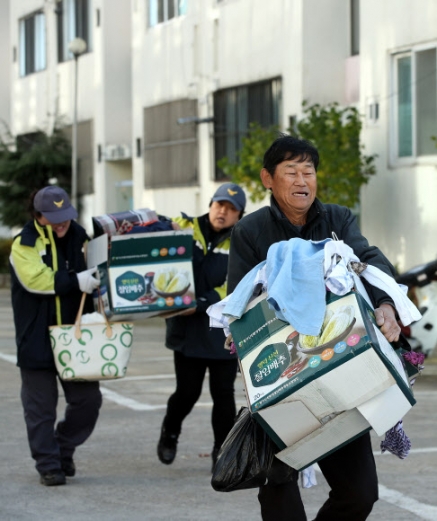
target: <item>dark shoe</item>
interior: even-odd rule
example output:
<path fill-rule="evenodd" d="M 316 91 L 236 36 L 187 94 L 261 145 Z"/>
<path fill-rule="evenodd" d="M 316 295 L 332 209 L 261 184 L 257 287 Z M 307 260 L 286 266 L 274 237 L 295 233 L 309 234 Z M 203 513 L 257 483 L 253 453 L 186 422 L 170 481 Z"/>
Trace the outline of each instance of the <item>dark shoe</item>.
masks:
<path fill-rule="evenodd" d="M 76 469 L 75 464 L 72 458 L 66 458 L 61 460 L 61 468 L 64 473 L 66 477 L 71 477 L 75 476 L 76 472 Z"/>
<path fill-rule="evenodd" d="M 214 448 L 211 454 L 212 460 L 212 464 L 211 473 L 213 473 L 216 465 L 219 451 L 219 448 Z"/>
<path fill-rule="evenodd" d="M 160 461 L 165 464 L 170 464 L 174 461 L 176 454 L 177 450 L 178 434 L 171 434 L 166 432 L 163 425 L 161 432 L 161 434 L 157 448 L 157 453 Z"/>
<path fill-rule="evenodd" d="M 57 486 L 66 484 L 66 478 L 64 472 L 60 470 L 54 470 L 56 471 L 51 471 L 44 473 L 40 474 L 40 484 L 47 486 Z"/>

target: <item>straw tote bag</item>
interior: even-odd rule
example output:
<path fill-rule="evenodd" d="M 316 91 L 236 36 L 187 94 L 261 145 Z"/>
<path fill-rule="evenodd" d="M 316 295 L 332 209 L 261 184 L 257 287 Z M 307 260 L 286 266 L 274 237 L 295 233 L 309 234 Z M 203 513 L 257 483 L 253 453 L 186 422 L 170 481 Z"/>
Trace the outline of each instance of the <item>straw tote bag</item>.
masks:
<path fill-rule="evenodd" d="M 87 294 L 83 293 L 78 313 L 74 324 L 51 326 L 49 328 L 50 337 L 56 368 L 61 379 L 68 381 L 91 381 L 124 378 L 131 354 L 133 339 L 133 324 L 129 322 L 109 322 L 104 312 L 82 315 Z M 100 294 L 99 295 L 99 310 L 103 310 Z"/>

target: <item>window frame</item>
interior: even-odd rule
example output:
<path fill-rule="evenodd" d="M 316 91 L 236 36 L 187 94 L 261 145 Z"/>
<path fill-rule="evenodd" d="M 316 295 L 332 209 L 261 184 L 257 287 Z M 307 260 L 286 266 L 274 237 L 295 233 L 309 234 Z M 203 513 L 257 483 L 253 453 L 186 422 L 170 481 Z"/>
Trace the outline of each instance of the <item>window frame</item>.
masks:
<path fill-rule="evenodd" d="M 26 16 L 19 19 L 19 29 L 18 33 L 19 41 L 19 58 L 18 62 L 19 68 L 19 77 L 25 77 L 32 74 L 46 70 L 47 66 L 46 31 L 46 18 L 44 10 L 39 10 L 33 12 Z M 32 33 L 30 37 L 32 41 L 28 42 L 29 34 L 27 23 L 32 20 Z M 32 53 L 31 64 L 27 63 Z"/>
<path fill-rule="evenodd" d="M 154 27 L 162 25 L 182 16 L 185 16 L 187 12 L 187 6 L 188 0 L 148 0 L 147 7 L 148 5 L 147 14 L 147 27 L 150 29 Z M 163 6 L 163 12 L 161 21 L 159 21 L 159 2 L 162 2 Z M 152 23 L 152 6 L 156 8 L 156 22 Z M 173 15 L 169 18 L 169 3 L 173 3 Z"/>
<path fill-rule="evenodd" d="M 62 63 L 74 59 L 74 55 L 68 50 L 68 43 L 72 40 L 77 37 L 83 38 L 87 45 L 85 53 L 92 52 L 92 30 L 93 26 L 92 21 L 92 4 L 91 0 L 56 0 L 56 11 L 57 17 L 56 24 L 57 46 L 57 55 L 58 63 Z M 86 10 L 82 10 L 79 14 L 79 6 L 86 3 Z M 86 18 L 84 25 L 82 21 Z M 82 15 L 79 21 L 80 14 Z"/>
<path fill-rule="evenodd" d="M 237 159 L 243 137 L 247 135 L 251 123 L 258 122 L 264 128 L 275 126 L 280 127 L 282 122 L 283 86 L 283 80 L 281 76 L 271 78 L 221 89 L 214 93 L 214 130 L 213 137 L 214 159 L 214 181 L 222 181 L 226 178 L 217 166 L 217 162 L 223 157 L 229 157 L 231 161 Z M 260 121 L 260 117 L 254 120 L 253 113 L 254 106 L 261 106 L 265 108 L 265 104 L 256 103 L 254 97 L 258 96 L 265 85 L 269 85 L 272 106 L 267 110 L 271 111 L 270 121 Z M 223 131 L 219 129 L 222 119 L 220 114 L 226 113 L 225 120 L 229 112 L 233 110 L 232 125 L 225 121 L 226 127 Z M 226 149 L 224 155 L 218 155 L 219 148 L 223 147 L 223 141 Z M 219 106 L 219 96 L 226 98 L 226 102 Z M 246 105 L 244 113 L 241 114 L 242 105 Z M 227 144 L 229 140 L 231 151 Z M 231 101 L 230 105 L 227 100 Z"/>
<path fill-rule="evenodd" d="M 436 66 L 437 64 L 437 40 L 429 43 L 404 48 L 390 54 L 391 99 L 390 110 L 391 114 L 390 121 L 390 152 L 389 156 L 390 160 L 390 165 L 394 167 L 401 167 L 405 165 L 419 164 L 437 164 L 437 147 L 435 154 L 429 154 L 417 155 L 418 146 L 417 133 L 417 90 L 416 86 L 417 80 L 417 53 L 424 51 L 435 49 L 436 53 Z M 399 156 L 399 120 L 398 103 L 399 99 L 398 92 L 398 60 L 407 57 L 411 57 L 411 88 L 412 110 L 412 123 L 411 127 L 412 141 L 412 156 Z M 436 81 L 437 79 L 437 69 L 436 71 Z"/>

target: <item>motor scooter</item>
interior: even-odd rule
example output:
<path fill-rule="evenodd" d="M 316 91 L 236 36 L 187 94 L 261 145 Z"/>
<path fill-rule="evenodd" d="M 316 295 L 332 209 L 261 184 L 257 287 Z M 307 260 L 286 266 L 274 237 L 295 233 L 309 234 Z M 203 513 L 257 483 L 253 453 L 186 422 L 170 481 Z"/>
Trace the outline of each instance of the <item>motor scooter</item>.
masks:
<path fill-rule="evenodd" d="M 416 266 L 396 277 L 397 284 L 403 284 L 407 286 L 409 291 L 408 295 L 417 307 L 422 315 L 422 318 L 418 321 L 413 323 L 409 326 L 401 326 L 402 331 L 414 351 L 420 352 L 424 353 L 426 357 L 432 355 L 437 343 L 437 260 L 428 263 Z"/>

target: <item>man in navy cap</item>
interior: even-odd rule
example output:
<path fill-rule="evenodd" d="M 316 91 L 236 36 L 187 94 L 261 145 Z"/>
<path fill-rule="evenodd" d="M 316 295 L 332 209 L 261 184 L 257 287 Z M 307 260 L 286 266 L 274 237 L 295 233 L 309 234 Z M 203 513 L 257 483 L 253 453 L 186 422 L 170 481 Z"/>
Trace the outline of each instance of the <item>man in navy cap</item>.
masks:
<path fill-rule="evenodd" d="M 193 228 L 193 267 L 197 307 L 166 321 L 166 347 L 174 351 L 174 361 L 176 376 L 176 389 L 169 399 L 157 449 L 159 460 L 165 464 L 171 464 L 176 456 L 177 445 L 184 418 L 188 415 L 200 396 L 205 375 L 207 368 L 209 372 L 209 384 L 213 405 L 211 418 L 214 437 L 214 443 L 212 453 L 212 465 L 216 462 L 218 451 L 233 425 L 236 412 L 234 393 L 234 384 L 237 372 L 237 358 L 224 348 L 224 338 L 222 330 L 209 327 L 209 318 L 206 312 L 207 308 L 225 297 L 227 288 L 228 255 L 232 228 L 244 213 L 246 198 L 244 191 L 235 183 L 225 183 L 218 187 L 211 200 L 208 213 L 199 217 L 189 217 L 185 214 L 172 220 L 181 229 Z"/>
<path fill-rule="evenodd" d="M 74 324 L 83 292 L 91 294 L 100 282 L 93 275 L 97 268 L 87 269 L 84 254 L 84 246 L 89 239 L 84 229 L 74 221 L 78 215 L 66 192 L 58 186 L 48 186 L 31 195 L 30 207 L 32 218 L 13 241 L 10 258 L 12 304 L 16 331 L 17 361 L 21 376 L 21 397 L 31 454 L 40 477 L 40 483 L 46 486 L 58 486 L 66 483 L 66 477 L 74 477 L 76 470 L 73 457 L 76 447 L 84 442 L 92 432 L 97 420 L 102 401 L 98 382 L 77 382 L 60 380 L 67 404 L 64 417 L 56 424 L 56 413 L 58 398 L 57 374 L 54 362 L 49 333 L 49 325 Z M 94 310 L 90 294 L 85 305 L 86 312 Z"/>

